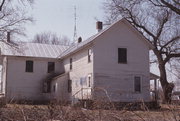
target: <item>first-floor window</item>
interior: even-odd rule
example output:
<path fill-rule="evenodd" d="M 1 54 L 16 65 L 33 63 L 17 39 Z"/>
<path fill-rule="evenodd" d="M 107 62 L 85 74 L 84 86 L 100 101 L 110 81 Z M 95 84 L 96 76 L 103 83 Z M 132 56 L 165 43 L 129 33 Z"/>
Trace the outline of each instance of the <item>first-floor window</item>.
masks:
<path fill-rule="evenodd" d="M 72 70 L 72 58 L 70 58 L 70 70 Z"/>
<path fill-rule="evenodd" d="M 72 91 L 72 80 L 68 80 L 68 92 L 71 93 Z"/>
<path fill-rule="evenodd" d="M 53 92 L 56 92 L 56 85 L 53 85 Z"/>
<path fill-rule="evenodd" d="M 88 76 L 88 87 L 91 87 L 91 78 L 92 78 L 90 73 Z"/>
<path fill-rule="evenodd" d="M 140 94 L 141 90 L 141 77 L 139 76 L 135 76 L 134 79 L 134 90 L 135 92 L 139 92 Z"/>
<path fill-rule="evenodd" d="M 50 93 L 51 91 L 51 82 L 49 81 L 45 82 L 44 81 L 43 92 L 46 93 Z"/>
<path fill-rule="evenodd" d="M 25 71 L 28 72 L 33 72 L 33 61 L 29 60 L 26 61 L 26 66 Z"/>

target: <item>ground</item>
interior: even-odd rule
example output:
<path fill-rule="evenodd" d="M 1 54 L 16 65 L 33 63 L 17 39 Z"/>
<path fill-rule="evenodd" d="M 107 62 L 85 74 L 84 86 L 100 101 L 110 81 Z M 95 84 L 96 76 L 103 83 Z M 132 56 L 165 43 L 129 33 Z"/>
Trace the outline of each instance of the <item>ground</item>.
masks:
<path fill-rule="evenodd" d="M 25 105 L 9 104 L 4 107 L 0 108 L 0 121 L 161 121 L 159 120 L 168 121 L 179 121 L 180 119 L 180 106 L 174 105 L 163 105 L 162 104 L 161 109 L 155 110 L 137 110 L 133 111 L 123 110 L 104 110 L 100 109 L 92 110 L 86 110 L 88 109 L 66 106 L 52 105 L 54 104 L 48 105 Z"/>

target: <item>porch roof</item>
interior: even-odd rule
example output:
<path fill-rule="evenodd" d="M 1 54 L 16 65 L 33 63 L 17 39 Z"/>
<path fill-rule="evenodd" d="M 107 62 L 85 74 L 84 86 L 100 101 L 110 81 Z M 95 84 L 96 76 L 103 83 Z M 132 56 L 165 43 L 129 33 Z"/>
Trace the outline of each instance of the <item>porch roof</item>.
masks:
<path fill-rule="evenodd" d="M 150 80 L 153 80 L 161 78 L 157 75 L 150 72 Z"/>

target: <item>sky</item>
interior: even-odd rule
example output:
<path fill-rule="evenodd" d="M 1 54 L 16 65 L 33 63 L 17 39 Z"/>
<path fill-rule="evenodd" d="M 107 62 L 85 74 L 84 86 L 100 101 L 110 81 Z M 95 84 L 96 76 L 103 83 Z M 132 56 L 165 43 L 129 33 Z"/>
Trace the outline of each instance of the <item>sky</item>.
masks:
<path fill-rule="evenodd" d="M 105 15 L 103 7 L 103 2 L 106 0 L 35 0 L 35 2 L 33 6 L 29 11 L 29 13 L 33 16 L 34 20 L 35 20 L 33 24 L 28 24 L 26 27 L 26 33 L 27 37 L 21 38 L 24 39 L 20 41 L 31 41 L 33 38 L 35 34 L 43 32 L 48 32 L 48 31 L 56 33 L 59 36 L 67 36 L 71 41 L 73 40 L 74 30 L 74 26 L 75 22 L 74 19 L 74 15 L 75 11 L 74 8 L 76 5 L 77 23 L 77 37 L 81 36 L 83 40 L 84 40 L 93 35 L 97 33 L 96 26 L 96 22 L 99 21 L 105 21 Z M 157 65 L 153 66 L 151 66 L 151 72 L 153 72 L 157 74 L 160 74 L 157 70 Z"/>
<path fill-rule="evenodd" d="M 28 24 L 26 27 L 26 31 L 27 37 L 22 39 L 24 40 L 22 41 L 29 41 L 33 38 L 35 34 L 43 32 L 47 32 L 49 31 L 54 32 L 59 36 L 66 36 L 70 39 L 72 40 L 73 39 L 74 31 L 74 27 L 75 23 L 74 16 L 75 11 L 74 8 L 76 5 L 77 23 L 77 34 L 78 38 L 80 36 L 84 39 L 85 39 L 91 36 L 96 33 L 97 33 L 96 26 L 96 22 L 97 20 L 101 21 L 105 20 L 105 16 L 103 8 L 103 4 L 104 0 L 35 0 L 35 2 L 33 6 L 29 11 L 29 13 L 33 16 L 34 20 L 33 24 Z"/>

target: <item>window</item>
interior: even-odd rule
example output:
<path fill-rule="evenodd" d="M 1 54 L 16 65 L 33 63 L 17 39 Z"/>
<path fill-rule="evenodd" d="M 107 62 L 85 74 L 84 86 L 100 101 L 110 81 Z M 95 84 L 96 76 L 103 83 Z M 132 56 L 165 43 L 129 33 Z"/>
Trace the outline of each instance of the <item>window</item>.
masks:
<path fill-rule="evenodd" d="M 82 86 L 86 86 L 87 85 L 87 81 L 85 77 L 81 77 L 80 80 L 80 85 Z"/>
<path fill-rule="evenodd" d="M 127 49 L 125 48 L 118 48 L 118 63 L 127 63 Z"/>
<path fill-rule="evenodd" d="M 56 85 L 53 85 L 53 92 L 56 92 Z"/>
<path fill-rule="evenodd" d="M 90 49 L 88 49 L 88 62 L 89 64 L 92 60 L 92 50 Z"/>
<path fill-rule="evenodd" d="M 50 93 L 51 91 L 51 85 L 50 81 L 46 81 L 48 82 L 44 82 L 43 91 L 45 93 Z"/>
<path fill-rule="evenodd" d="M 72 80 L 68 80 L 68 92 L 71 93 L 72 91 Z"/>
<path fill-rule="evenodd" d="M 26 70 L 24 71 L 29 72 L 33 72 L 33 61 L 28 60 L 27 62 L 26 60 L 26 69 L 25 67 Z"/>
<path fill-rule="evenodd" d="M 134 79 L 134 88 L 135 92 L 139 92 L 140 94 L 141 90 L 141 77 L 137 76 L 135 76 Z"/>
<path fill-rule="evenodd" d="M 51 73 L 55 71 L 55 63 L 53 62 L 48 62 L 48 73 Z"/>
<path fill-rule="evenodd" d="M 88 77 L 88 87 L 91 87 L 91 74 L 89 74 Z"/>
<path fill-rule="evenodd" d="M 72 58 L 70 58 L 70 70 L 72 70 Z"/>

